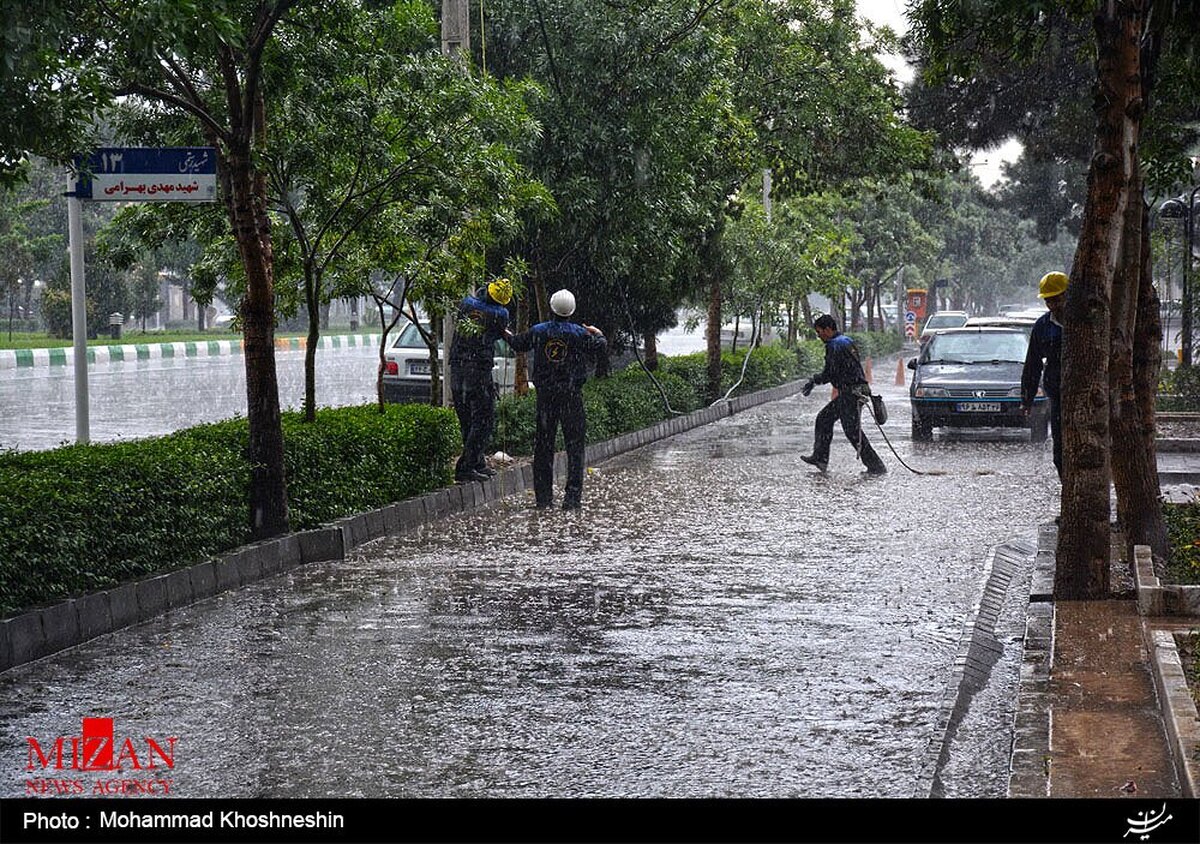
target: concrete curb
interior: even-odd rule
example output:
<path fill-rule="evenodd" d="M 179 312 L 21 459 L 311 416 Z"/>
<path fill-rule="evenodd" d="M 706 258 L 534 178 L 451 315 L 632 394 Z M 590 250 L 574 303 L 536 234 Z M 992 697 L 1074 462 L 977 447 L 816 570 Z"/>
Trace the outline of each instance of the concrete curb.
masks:
<path fill-rule="evenodd" d="M 1134 545 L 1134 576 L 1139 613 L 1143 616 L 1180 616 L 1200 618 L 1200 585 L 1162 584 L 1160 580 L 1154 573 L 1151 548 L 1145 545 Z"/>
<path fill-rule="evenodd" d="M 0 620 L 0 673 L 104 634 L 141 623 L 162 614 L 310 562 L 342 560 L 358 545 L 389 535 L 397 535 L 450 514 L 474 510 L 533 487 L 531 464 L 506 468 L 489 481 L 442 488 L 368 512 L 340 518 L 333 524 L 237 548 L 216 558 L 173 571 L 158 574 Z M 587 447 L 585 461 L 594 463 L 734 414 L 735 402 L 722 403 Z M 741 397 L 736 404 L 738 411 L 798 393 L 803 382 L 797 381 Z M 565 452 L 555 457 L 555 474 L 560 480 L 566 470 Z"/>
<path fill-rule="evenodd" d="M 1054 650 L 1055 606 L 1052 600 L 1057 536 L 1057 528 L 1052 523 L 1041 526 L 1031 585 L 1015 718 L 1008 793 L 1008 797 L 1047 798 L 1050 792 L 1050 678 Z"/>
<path fill-rule="evenodd" d="M 1151 630 L 1144 624 L 1147 648 L 1151 654 L 1155 687 L 1164 711 L 1164 725 L 1179 780 L 1183 797 L 1195 799 L 1200 797 L 1200 718 L 1183 670 L 1174 633 L 1168 630 Z"/>
<path fill-rule="evenodd" d="M 147 360 L 203 358 L 243 354 L 243 342 L 239 339 L 205 341 L 89 346 L 87 352 L 89 365 L 116 361 L 133 362 Z M 40 368 L 67 367 L 73 365 L 73 349 L 69 347 L 35 349 L 0 350 L 0 370 L 19 368 Z M 318 349 L 325 350 L 378 346 L 381 338 L 379 334 L 333 335 L 319 337 Z M 307 348 L 307 337 L 276 338 L 275 345 L 278 350 L 297 350 Z"/>

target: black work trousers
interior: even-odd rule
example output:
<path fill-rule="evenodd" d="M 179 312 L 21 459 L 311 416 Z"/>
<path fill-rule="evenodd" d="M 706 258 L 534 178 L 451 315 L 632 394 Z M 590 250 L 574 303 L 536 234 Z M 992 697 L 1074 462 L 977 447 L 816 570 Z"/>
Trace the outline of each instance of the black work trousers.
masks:
<path fill-rule="evenodd" d="M 1060 397 L 1049 397 L 1049 421 L 1052 444 L 1053 463 L 1061 481 L 1062 473 L 1062 449 L 1061 420 Z"/>
<path fill-rule="evenodd" d="M 495 424 L 495 393 L 490 369 L 455 366 L 451 370 L 451 390 L 463 440 L 463 451 L 456 465 L 455 471 L 457 476 L 485 468 L 484 453 L 492 438 Z"/>
<path fill-rule="evenodd" d="M 557 429 L 561 425 L 567 457 L 567 477 L 563 502 L 564 508 L 577 507 L 581 504 L 586 423 L 582 393 L 577 387 L 536 387 L 536 425 L 533 467 L 536 502 L 538 506 L 549 506 L 553 501 L 553 464 Z"/>
<path fill-rule="evenodd" d="M 882 467 L 883 463 L 863 433 L 860 422 L 860 406 L 857 396 L 847 390 L 838 390 L 838 396 L 825 405 L 817 415 L 812 456 L 820 463 L 828 463 L 835 422 L 839 420 L 846 437 L 858 452 L 859 457 L 868 469 L 876 469 Z"/>

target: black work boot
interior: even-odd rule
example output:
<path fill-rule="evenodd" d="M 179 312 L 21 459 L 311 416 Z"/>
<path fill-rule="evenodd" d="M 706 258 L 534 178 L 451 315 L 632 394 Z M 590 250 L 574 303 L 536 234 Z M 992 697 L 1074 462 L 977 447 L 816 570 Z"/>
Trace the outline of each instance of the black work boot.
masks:
<path fill-rule="evenodd" d="M 827 471 L 827 462 L 823 460 L 819 460 L 815 456 L 809 455 L 801 455 L 800 459 L 809 464 L 814 466 L 822 472 Z"/>

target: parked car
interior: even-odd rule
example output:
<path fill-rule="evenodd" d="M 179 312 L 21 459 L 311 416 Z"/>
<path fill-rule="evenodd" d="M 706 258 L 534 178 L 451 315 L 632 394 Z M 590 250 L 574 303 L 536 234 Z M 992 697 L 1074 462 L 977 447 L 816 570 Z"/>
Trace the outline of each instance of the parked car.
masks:
<path fill-rule="evenodd" d="M 949 310 L 937 311 L 928 317 L 922 329 L 919 339 L 920 344 L 925 344 L 933 332 L 945 328 L 954 328 L 963 326 L 969 317 L 965 311 Z"/>
<path fill-rule="evenodd" d="M 1029 417 L 1021 409 L 1021 376 L 1029 339 L 1021 328 L 980 326 L 944 329 L 935 333 L 908 366 L 915 371 L 910 387 L 912 414 L 912 436 L 914 441 L 930 441 L 935 427 L 964 428 L 985 427 L 1028 428 L 1033 442 L 1044 442 L 1047 436 L 1049 419 L 1048 401 L 1040 387 Z"/>
<path fill-rule="evenodd" d="M 397 334 L 385 353 L 385 370 L 383 376 L 384 400 L 388 402 L 426 402 L 430 401 L 431 375 L 429 349 L 415 324 L 408 322 Z M 493 369 L 493 378 L 502 395 L 513 390 L 515 372 L 515 354 L 502 339 L 495 343 L 496 351 Z M 445 358 L 443 350 L 439 349 L 438 360 L 444 362 Z M 428 332 L 431 326 L 424 323 L 423 328 Z"/>

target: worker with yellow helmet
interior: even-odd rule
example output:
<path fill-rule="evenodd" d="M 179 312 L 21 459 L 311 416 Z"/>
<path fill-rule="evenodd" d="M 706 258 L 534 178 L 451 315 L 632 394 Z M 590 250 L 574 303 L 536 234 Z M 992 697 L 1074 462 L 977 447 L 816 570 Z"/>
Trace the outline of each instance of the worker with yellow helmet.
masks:
<path fill-rule="evenodd" d="M 1044 391 L 1044 400 L 1048 402 L 1050 430 L 1053 442 L 1053 462 L 1061 480 L 1062 472 L 1061 418 L 1060 408 L 1061 390 L 1061 358 L 1063 331 L 1063 316 L 1069 279 L 1065 273 L 1055 271 L 1044 274 L 1039 283 L 1039 297 L 1045 301 L 1048 312 L 1037 320 L 1033 327 L 1022 374 L 1021 397 L 1023 409 L 1028 416 L 1043 399 L 1040 393 Z"/>
<path fill-rule="evenodd" d="M 507 278 L 499 277 L 462 300 L 458 309 L 456 327 L 449 357 L 451 390 L 463 440 L 463 451 L 455 467 L 456 482 L 480 481 L 489 479 L 496 472 L 486 465 L 484 454 L 494 432 L 496 393 L 492 376 L 495 341 L 503 336 L 509 323 L 508 305 L 513 295 L 513 286 Z"/>

